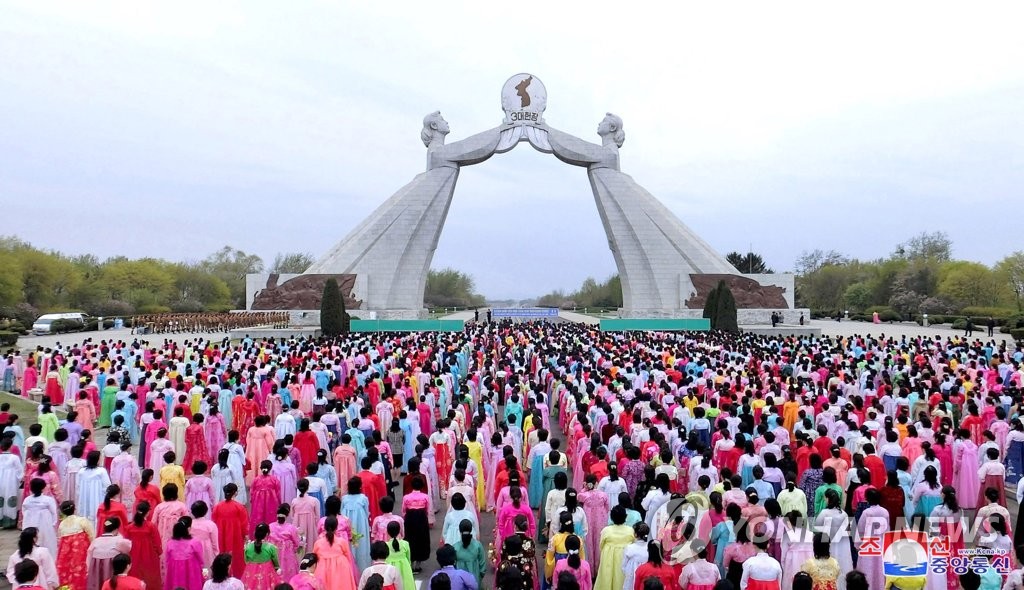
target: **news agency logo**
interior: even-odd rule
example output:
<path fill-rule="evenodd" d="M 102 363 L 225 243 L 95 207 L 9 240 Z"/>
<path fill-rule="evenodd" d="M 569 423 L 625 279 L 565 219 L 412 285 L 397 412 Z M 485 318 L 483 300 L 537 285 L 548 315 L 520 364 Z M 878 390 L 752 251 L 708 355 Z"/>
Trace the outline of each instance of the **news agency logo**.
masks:
<path fill-rule="evenodd" d="M 860 556 L 881 556 L 883 561 L 883 571 L 886 576 L 901 577 L 911 577 L 924 576 L 928 573 L 929 563 L 929 548 L 927 535 L 923 532 L 911 531 L 889 531 L 882 536 L 880 544 L 878 537 L 866 537 L 862 539 L 860 549 Z"/>
<path fill-rule="evenodd" d="M 962 575 L 970 571 L 982 575 L 990 568 L 1005 576 L 1012 570 L 1009 555 L 998 551 L 983 548 L 953 549 L 949 537 L 942 535 L 932 535 L 917 531 L 902 530 L 886 532 L 882 537 L 862 537 L 858 552 L 860 557 L 882 557 L 884 575 L 888 577 L 924 577 L 928 575 L 944 575 L 950 572 L 955 575 Z"/>
<path fill-rule="evenodd" d="M 663 538 L 673 545 L 667 561 L 671 565 L 681 565 L 694 560 L 697 556 L 709 543 L 710 539 L 701 537 L 698 531 L 700 508 L 681 497 L 672 497 L 665 507 L 667 514 L 667 520 L 664 526 L 669 528 L 669 533 Z M 688 526 L 692 528 L 691 535 L 687 539 L 685 532 Z"/>

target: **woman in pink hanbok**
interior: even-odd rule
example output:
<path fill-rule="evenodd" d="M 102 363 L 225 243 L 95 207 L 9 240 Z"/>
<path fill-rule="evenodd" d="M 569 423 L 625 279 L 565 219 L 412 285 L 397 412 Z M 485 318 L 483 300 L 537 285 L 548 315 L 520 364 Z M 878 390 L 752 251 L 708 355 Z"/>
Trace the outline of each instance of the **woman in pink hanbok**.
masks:
<path fill-rule="evenodd" d="M 204 581 L 202 571 L 204 567 L 202 542 L 191 537 L 188 527 L 182 520 L 173 525 L 172 538 L 166 544 L 164 551 L 164 557 L 166 564 L 166 574 L 164 580 L 164 590 L 174 590 L 180 588 L 187 590 L 202 590 Z"/>
<path fill-rule="evenodd" d="M 584 553 L 592 562 L 592 571 L 598 571 L 600 555 L 600 539 L 603 528 L 600 523 L 608 523 L 611 508 L 606 494 L 596 489 L 597 479 L 594 474 L 586 474 L 584 490 L 578 494 L 578 502 L 583 509 L 588 523 L 595 523 L 588 527 L 584 540 Z"/>
<path fill-rule="evenodd" d="M 249 525 L 249 533 L 251 537 L 259 523 L 268 524 L 276 519 L 276 511 L 281 502 L 281 488 L 280 481 L 271 473 L 272 464 L 269 460 L 265 460 L 260 463 L 260 475 L 255 478 L 250 491 L 251 503 L 251 509 Z"/>
<path fill-rule="evenodd" d="M 907 435 L 900 443 L 903 452 L 903 456 L 907 458 L 910 465 L 913 465 L 915 460 L 923 453 L 922 446 L 922 441 L 919 437 L 915 425 L 907 425 Z"/>
<path fill-rule="evenodd" d="M 291 521 L 297 530 L 304 553 L 310 552 L 318 536 L 317 526 L 320 520 L 320 507 L 318 499 L 308 496 L 309 482 L 304 479 L 297 482 L 298 496 L 291 501 L 290 507 Z"/>
<path fill-rule="evenodd" d="M 64 402 L 72 402 L 78 399 L 78 395 L 80 388 L 80 376 L 77 367 L 72 367 L 67 377 L 64 387 Z"/>
<path fill-rule="evenodd" d="M 38 386 L 38 382 L 39 376 L 38 371 L 35 366 L 35 360 L 29 359 L 26 364 L 22 377 L 22 387 L 21 392 L 23 397 L 28 397 L 28 392 Z"/>
<path fill-rule="evenodd" d="M 536 519 L 528 503 L 523 499 L 520 487 L 512 487 L 510 491 L 511 502 L 503 506 L 496 517 L 496 548 L 499 539 L 501 541 L 516 532 L 514 523 L 516 517 L 520 515 L 524 516 L 529 524 L 527 533 L 532 539 L 536 534 Z"/>
<path fill-rule="evenodd" d="M 969 430 L 961 428 L 958 433 L 958 439 L 953 443 L 954 463 L 953 467 L 955 475 L 952 487 L 956 490 L 956 495 L 962 509 L 977 509 L 980 484 L 978 477 L 979 462 L 978 457 L 978 448 L 973 441 Z"/>
<path fill-rule="evenodd" d="M 215 457 L 226 442 L 226 437 L 227 431 L 224 419 L 216 405 L 211 405 L 203 426 L 208 451 L 211 457 Z"/>
<path fill-rule="evenodd" d="M 935 443 L 931 446 L 940 465 L 939 473 L 940 475 L 940 484 L 944 486 L 948 486 L 952 485 L 954 473 L 953 464 L 953 451 L 950 445 L 946 443 L 946 435 L 942 433 L 935 434 Z"/>
<path fill-rule="evenodd" d="M 279 393 L 276 384 L 271 389 L 270 394 L 268 395 L 266 404 L 267 410 L 267 415 L 270 417 L 271 421 L 276 421 L 276 418 L 282 413 L 283 407 L 283 401 Z"/>
<path fill-rule="evenodd" d="M 134 510 L 134 497 L 133 492 L 141 481 L 141 472 L 135 458 L 130 453 L 131 443 L 125 441 L 121 446 L 121 453 L 112 459 L 110 470 L 110 476 L 111 482 L 118 485 L 122 490 L 126 491 L 123 500 L 129 513 Z"/>
<path fill-rule="evenodd" d="M 315 382 L 310 371 L 306 371 L 300 388 L 298 397 L 299 405 L 299 409 L 307 416 L 312 414 L 313 408 L 313 399 L 316 393 L 316 387 Z"/>
<path fill-rule="evenodd" d="M 340 537 L 347 540 L 352 539 L 352 524 L 348 517 L 341 514 L 342 506 L 341 498 L 335 495 L 327 497 L 325 504 L 325 515 L 321 517 L 317 527 L 317 533 L 319 537 L 325 533 L 327 520 L 333 518 L 338 521 L 338 527 L 337 531 Z M 355 555 L 353 551 L 349 551 L 350 565 L 353 572 L 358 571 L 355 559 Z"/>
<path fill-rule="evenodd" d="M 882 538 L 889 529 L 889 514 L 887 510 L 880 506 L 881 496 L 877 489 L 871 488 L 864 494 L 868 506 L 861 514 L 856 525 L 859 538 Z M 869 588 L 885 588 L 885 581 L 883 557 L 861 554 L 858 559 L 856 569 L 865 574 L 869 582 Z"/>
<path fill-rule="evenodd" d="M 287 521 L 291 507 L 287 504 L 283 504 L 278 508 L 277 520 L 270 524 L 270 533 L 268 540 L 277 548 L 280 567 L 280 573 L 283 579 L 288 580 L 299 572 L 297 551 L 301 548 L 303 553 L 308 552 L 303 547 L 297 527 Z"/>

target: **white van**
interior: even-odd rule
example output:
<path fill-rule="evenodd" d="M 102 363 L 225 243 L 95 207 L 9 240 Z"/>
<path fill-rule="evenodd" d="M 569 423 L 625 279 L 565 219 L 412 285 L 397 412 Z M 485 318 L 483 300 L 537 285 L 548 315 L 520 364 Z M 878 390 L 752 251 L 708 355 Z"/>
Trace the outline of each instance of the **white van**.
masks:
<path fill-rule="evenodd" d="M 45 314 L 36 319 L 32 326 L 32 330 L 33 334 L 38 335 L 50 334 L 53 322 L 60 320 L 67 320 L 80 322 L 83 328 L 89 316 L 85 313 L 55 313 L 53 314 Z"/>

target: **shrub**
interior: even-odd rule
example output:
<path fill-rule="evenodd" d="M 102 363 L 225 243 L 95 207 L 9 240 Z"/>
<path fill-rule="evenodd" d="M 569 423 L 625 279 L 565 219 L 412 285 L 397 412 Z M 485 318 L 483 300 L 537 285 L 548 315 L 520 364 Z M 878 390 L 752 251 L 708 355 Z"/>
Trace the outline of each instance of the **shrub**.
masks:
<path fill-rule="evenodd" d="M 928 322 L 930 326 L 945 324 L 950 322 L 951 320 L 949 316 L 938 314 L 933 315 L 929 313 L 928 318 Z M 923 325 L 923 318 L 918 318 L 919 325 Z"/>
<path fill-rule="evenodd" d="M 1016 328 L 1009 331 L 1012 338 L 1016 341 L 1020 342 L 1024 342 L 1024 328 Z"/>
<path fill-rule="evenodd" d="M 900 313 L 890 309 L 880 312 L 879 313 L 879 319 L 884 322 L 889 322 L 902 321 L 903 318 Z"/>
<path fill-rule="evenodd" d="M 1006 308 L 992 307 L 971 306 L 963 308 L 961 312 L 964 316 L 968 316 L 978 318 L 985 318 L 992 317 L 998 319 L 1004 319 L 1014 315 L 1014 310 Z"/>
<path fill-rule="evenodd" d="M 1024 328 L 1024 314 L 1016 314 L 1006 318 L 1003 324 L 1004 328 L 1002 329 L 1007 332 L 1014 329 L 1019 329 Z"/>
<path fill-rule="evenodd" d="M 91 315 L 96 317 L 119 316 L 130 315 L 135 312 L 135 307 L 124 301 L 112 299 L 107 299 L 91 302 L 85 306 L 86 311 Z"/>
<path fill-rule="evenodd" d="M 738 314 L 736 302 L 730 288 L 724 281 L 720 281 L 717 290 L 715 311 L 712 322 L 714 329 L 732 333 L 736 333 L 739 331 L 738 324 Z"/>
<path fill-rule="evenodd" d="M 888 306 L 873 306 L 866 309 L 865 312 L 870 317 L 873 313 L 878 312 L 881 318 L 882 314 L 890 313 L 894 311 L 892 307 Z"/>
<path fill-rule="evenodd" d="M 0 317 L 6 317 L 14 319 L 24 326 L 31 326 L 34 322 L 41 314 L 39 310 L 33 306 L 27 303 L 20 303 L 13 306 L 0 309 Z"/>
<path fill-rule="evenodd" d="M 211 304 L 206 307 L 206 312 L 221 313 L 226 313 L 231 311 L 237 307 L 231 304 Z"/>
<path fill-rule="evenodd" d="M 172 311 L 170 307 L 154 304 L 150 304 L 138 307 L 138 313 L 143 314 L 156 314 L 169 313 Z"/>
<path fill-rule="evenodd" d="M 16 344 L 18 340 L 19 333 L 5 330 L 6 331 L 0 331 L 0 346 L 12 346 Z"/>
<path fill-rule="evenodd" d="M 8 331 L 23 335 L 27 334 L 29 331 L 18 320 L 0 320 L 0 331 Z"/>
<path fill-rule="evenodd" d="M 343 333 L 344 327 L 344 303 L 337 282 L 334 278 L 329 278 L 325 283 L 322 296 L 320 312 L 321 329 L 324 336 L 332 337 Z"/>
<path fill-rule="evenodd" d="M 966 327 L 966 318 L 958 318 L 952 322 L 951 327 L 954 330 L 964 330 Z"/>
<path fill-rule="evenodd" d="M 174 302 L 171 306 L 171 311 L 178 313 L 196 313 L 204 311 L 204 305 L 198 301 L 190 299 Z"/>
<path fill-rule="evenodd" d="M 705 304 L 702 315 L 703 318 L 710 320 L 712 329 L 714 329 L 716 320 L 715 315 L 717 307 L 717 301 L 719 293 L 719 289 L 717 285 L 708 295 Z"/>
<path fill-rule="evenodd" d="M 85 325 L 82 321 L 74 319 L 59 319 L 51 322 L 50 329 L 51 333 L 58 334 L 85 330 Z"/>

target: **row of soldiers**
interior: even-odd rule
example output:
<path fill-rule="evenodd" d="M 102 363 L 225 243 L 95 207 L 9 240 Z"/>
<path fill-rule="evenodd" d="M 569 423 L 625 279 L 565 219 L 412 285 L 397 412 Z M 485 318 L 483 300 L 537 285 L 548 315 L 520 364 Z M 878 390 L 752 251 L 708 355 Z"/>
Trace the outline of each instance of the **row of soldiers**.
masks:
<path fill-rule="evenodd" d="M 133 333 L 208 333 L 227 332 L 233 329 L 248 328 L 258 326 L 264 326 L 276 328 L 286 328 L 289 324 L 289 312 L 278 311 L 262 312 L 214 313 L 171 313 L 135 316 L 133 324 Z"/>

